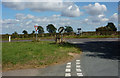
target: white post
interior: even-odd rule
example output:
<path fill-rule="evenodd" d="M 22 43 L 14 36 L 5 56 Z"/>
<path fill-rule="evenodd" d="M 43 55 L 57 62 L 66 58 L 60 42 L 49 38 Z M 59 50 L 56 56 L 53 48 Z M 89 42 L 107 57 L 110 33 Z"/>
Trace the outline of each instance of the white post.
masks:
<path fill-rule="evenodd" d="M 37 40 L 37 30 L 36 32 L 36 42 Z"/>
<path fill-rule="evenodd" d="M 11 36 L 9 36 L 9 42 L 11 42 Z"/>

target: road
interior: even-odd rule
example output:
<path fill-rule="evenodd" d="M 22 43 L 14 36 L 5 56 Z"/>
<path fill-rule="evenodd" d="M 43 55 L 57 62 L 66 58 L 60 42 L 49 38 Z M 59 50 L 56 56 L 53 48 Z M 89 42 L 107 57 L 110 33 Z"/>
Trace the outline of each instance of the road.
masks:
<path fill-rule="evenodd" d="M 85 76 L 118 76 L 118 64 L 119 54 L 118 54 L 120 49 L 119 48 L 120 44 L 120 40 L 119 42 L 118 39 L 106 38 L 102 39 L 79 39 L 67 40 L 70 42 L 80 47 L 83 51 L 83 52 L 80 59 L 81 61 L 81 65 L 83 69 L 82 70 Z"/>
<path fill-rule="evenodd" d="M 79 57 L 71 61 L 65 62 L 67 63 L 51 66 L 49 66 L 45 68 L 37 69 L 27 69 L 17 70 L 5 72 L 3 72 L 3 76 L 67 76 L 65 77 L 73 76 L 112 76 L 108 78 L 115 78 L 114 76 L 118 76 L 119 75 L 118 70 L 119 72 L 118 68 L 119 64 L 118 66 L 119 60 L 118 62 L 119 56 L 118 51 L 119 53 L 120 40 L 119 42 L 117 38 L 101 38 L 99 39 L 67 39 L 68 42 L 78 46 L 78 48 L 81 48 L 83 52 L 82 53 Z M 109 77 L 105 77 L 107 78 Z"/>

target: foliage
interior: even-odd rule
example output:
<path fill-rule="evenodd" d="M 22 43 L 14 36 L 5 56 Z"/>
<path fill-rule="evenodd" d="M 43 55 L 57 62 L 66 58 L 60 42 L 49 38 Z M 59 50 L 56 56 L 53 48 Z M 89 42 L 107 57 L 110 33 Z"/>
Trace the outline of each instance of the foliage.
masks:
<path fill-rule="evenodd" d="M 19 34 L 15 31 L 15 32 L 11 34 L 16 35 Z"/>
<path fill-rule="evenodd" d="M 42 26 L 38 26 L 38 28 L 37 29 L 39 34 L 45 33 L 44 32 L 44 30 Z"/>
<path fill-rule="evenodd" d="M 12 33 L 12 38 L 17 38 L 18 37 L 18 33 L 15 31 L 16 32 Z"/>
<path fill-rule="evenodd" d="M 69 33 L 73 32 L 73 28 L 70 26 L 65 26 L 66 28 L 65 27 L 65 32 Z"/>
<path fill-rule="evenodd" d="M 25 30 L 24 29 L 22 33 L 27 34 L 29 33 Z"/>
<path fill-rule="evenodd" d="M 47 31 L 50 33 L 56 33 L 56 29 L 57 30 L 54 26 L 53 24 L 49 24 L 47 27 Z"/>
<path fill-rule="evenodd" d="M 109 24 L 105 27 L 108 28 L 108 31 L 117 31 L 117 29 L 114 24 L 115 23 L 107 23 Z"/>
<path fill-rule="evenodd" d="M 35 34 L 35 33 L 34 29 L 31 34 Z"/>
<path fill-rule="evenodd" d="M 96 29 L 97 32 L 110 31 L 117 31 L 117 29 L 114 24 L 115 23 L 110 22 L 110 23 L 107 24 L 109 25 L 102 27 L 100 27 Z"/>

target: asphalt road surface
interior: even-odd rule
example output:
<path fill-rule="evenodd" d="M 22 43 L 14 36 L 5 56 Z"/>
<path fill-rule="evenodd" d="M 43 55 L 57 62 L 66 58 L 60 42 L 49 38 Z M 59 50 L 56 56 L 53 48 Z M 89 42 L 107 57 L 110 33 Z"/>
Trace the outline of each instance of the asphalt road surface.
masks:
<path fill-rule="evenodd" d="M 67 63 L 51 66 L 49 66 L 45 68 L 37 69 L 27 69 L 17 70 L 5 72 L 3 72 L 3 76 L 63 76 L 67 77 L 76 76 L 112 76 L 118 76 L 119 74 L 119 67 L 118 63 L 119 63 L 120 42 L 118 38 L 102 38 L 98 39 L 67 39 L 67 41 L 75 45 L 77 45 L 77 47 L 82 49 L 83 53 L 77 58 L 71 61 L 65 62 Z"/>

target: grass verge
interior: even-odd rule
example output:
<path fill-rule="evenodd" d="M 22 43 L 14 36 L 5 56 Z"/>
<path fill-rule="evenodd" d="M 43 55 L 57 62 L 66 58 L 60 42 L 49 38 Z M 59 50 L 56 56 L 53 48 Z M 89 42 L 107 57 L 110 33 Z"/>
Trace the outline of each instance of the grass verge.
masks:
<path fill-rule="evenodd" d="M 49 65 L 58 63 L 63 62 L 67 61 L 65 60 L 69 60 L 74 57 L 71 56 L 67 54 L 70 53 L 79 53 L 77 54 L 81 53 L 81 50 L 77 48 L 71 44 L 67 43 L 60 44 L 56 44 L 53 42 L 43 41 L 39 41 L 41 42 L 13 42 L 3 43 L 2 46 L 2 55 L 3 71 L 11 70 L 16 69 L 35 68 L 39 68 L 44 67 Z"/>

